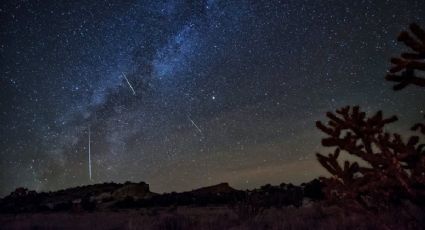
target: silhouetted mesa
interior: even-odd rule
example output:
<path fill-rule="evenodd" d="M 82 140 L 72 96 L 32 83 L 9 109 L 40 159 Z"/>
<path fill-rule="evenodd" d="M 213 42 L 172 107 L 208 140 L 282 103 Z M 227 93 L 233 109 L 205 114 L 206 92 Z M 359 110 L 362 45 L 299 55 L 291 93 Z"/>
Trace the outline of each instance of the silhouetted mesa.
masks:
<path fill-rule="evenodd" d="M 0 212 L 5 213 L 38 212 L 67 211 L 89 211 L 102 210 L 125 209 L 148 207 L 194 206 L 221 205 L 235 205 L 241 203 L 251 202 L 255 201 L 255 205 L 267 207 L 292 205 L 299 206 L 306 200 L 320 200 L 324 196 L 321 192 L 321 185 L 318 180 L 314 180 L 308 183 L 304 183 L 300 186 L 295 186 L 291 184 L 282 184 L 279 186 L 265 185 L 258 189 L 243 191 L 232 188 L 228 183 L 221 183 L 216 185 L 205 187 L 190 191 L 178 193 L 174 192 L 170 193 L 159 194 L 151 192 L 148 184 L 143 182 L 137 183 L 127 182 L 123 184 L 109 183 L 100 184 L 71 188 L 54 192 L 45 192 L 39 193 L 22 188 L 18 188 L 8 196 L 0 200 Z"/>

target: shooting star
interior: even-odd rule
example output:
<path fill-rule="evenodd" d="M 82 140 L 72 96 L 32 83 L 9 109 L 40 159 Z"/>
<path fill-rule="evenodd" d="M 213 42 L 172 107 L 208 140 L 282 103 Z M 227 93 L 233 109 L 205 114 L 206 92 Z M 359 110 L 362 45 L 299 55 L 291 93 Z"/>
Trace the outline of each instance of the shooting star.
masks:
<path fill-rule="evenodd" d="M 91 159 L 91 136 L 90 127 L 89 125 L 88 132 L 88 158 L 89 176 L 91 182 L 92 179 L 92 174 Z"/>
<path fill-rule="evenodd" d="M 126 76 L 125 73 L 122 73 L 122 75 L 125 79 L 130 88 L 133 93 L 133 95 L 136 95 L 136 93 L 134 89 Z"/>
<path fill-rule="evenodd" d="M 187 115 L 188 118 L 194 126 L 195 128 L 196 126 L 196 129 L 200 132 L 198 133 L 202 133 L 202 131 L 190 117 L 191 116 Z"/>

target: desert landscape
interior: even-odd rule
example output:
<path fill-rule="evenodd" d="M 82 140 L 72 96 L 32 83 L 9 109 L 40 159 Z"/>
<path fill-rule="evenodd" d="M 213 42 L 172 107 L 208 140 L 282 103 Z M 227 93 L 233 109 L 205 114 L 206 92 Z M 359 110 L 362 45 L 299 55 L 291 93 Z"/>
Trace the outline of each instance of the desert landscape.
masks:
<path fill-rule="evenodd" d="M 366 210 L 354 202 L 343 206 L 331 203 L 325 200 L 320 181 L 315 180 L 297 187 L 291 184 L 282 184 L 278 186 L 267 185 L 255 190 L 247 191 L 235 190 L 225 183 L 181 193 L 158 194 L 150 192 L 147 183 L 131 183 L 119 184 L 109 183 L 81 187 L 48 193 L 37 193 L 33 191 L 18 190 L 0 201 L 0 222 L 3 229 L 162 229 L 311 229 L 311 225 L 318 229 L 420 229 L 425 223 L 425 216 L 422 208 L 409 202 L 403 203 L 393 207 L 373 212 Z"/>
<path fill-rule="evenodd" d="M 0 229 L 151 229 L 155 230 L 290 229 L 381 229 L 386 230 L 425 229 L 425 0 L 348 1 L 270 0 L 225 1 L 221 0 L 105 1 L 10 0 L 0 2 Z"/>

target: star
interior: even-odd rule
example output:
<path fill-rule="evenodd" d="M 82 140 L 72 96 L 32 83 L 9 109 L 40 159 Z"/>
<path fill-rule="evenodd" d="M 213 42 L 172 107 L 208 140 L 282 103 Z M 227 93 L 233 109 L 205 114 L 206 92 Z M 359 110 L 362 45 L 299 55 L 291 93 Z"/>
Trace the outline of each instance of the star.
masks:
<path fill-rule="evenodd" d="M 402 112 L 401 124 L 412 124 L 424 116 L 419 92 L 395 95 L 382 79 L 390 56 L 400 51 L 396 38 L 401 29 L 412 21 L 425 22 L 425 1 L 415 0 L 410 4 L 395 0 L 381 1 L 264 1 L 260 4 L 236 1 L 200 1 L 196 5 L 189 1 L 136 1 L 126 4 L 110 4 L 105 2 L 57 4 L 52 0 L 46 0 L 42 6 L 35 1 L 5 1 L 0 10 L 1 25 L 0 54 L 0 107 L 3 121 L 0 130 L 0 198 L 21 186 L 46 191 L 94 183 L 145 180 L 157 192 L 191 190 L 197 186 L 228 181 L 234 188 L 247 189 L 266 184 L 301 183 L 322 175 L 314 154 L 319 151 L 321 135 L 314 127 L 314 121 L 325 117 L 326 112 L 347 105 L 361 105 L 364 109 Z M 88 143 L 87 129 L 90 125 L 91 135 L 90 149 L 92 181 L 89 176 Z"/>

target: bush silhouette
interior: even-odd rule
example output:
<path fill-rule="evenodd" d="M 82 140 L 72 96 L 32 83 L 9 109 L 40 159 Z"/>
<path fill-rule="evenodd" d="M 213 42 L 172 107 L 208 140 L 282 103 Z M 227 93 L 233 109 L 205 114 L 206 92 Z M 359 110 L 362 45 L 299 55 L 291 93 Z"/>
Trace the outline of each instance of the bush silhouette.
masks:
<path fill-rule="evenodd" d="M 420 76 L 415 73 L 415 71 L 425 71 L 425 62 L 423 61 L 425 58 L 425 31 L 416 24 L 411 24 L 410 29 L 412 33 L 405 31 L 401 32 L 398 37 L 398 41 L 405 43 L 413 52 L 403 53 L 402 52 L 401 57 L 393 58 L 392 57 L 391 62 L 395 65 L 389 70 L 390 74 L 386 75 L 386 79 L 390 81 L 399 82 L 393 87 L 395 91 L 396 90 L 400 90 L 411 84 L 420 86 L 425 87 L 425 76 Z M 401 75 L 397 75 L 394 73 L 401 73 Z"/>
<path fill-rule="evenodd" d="M 331 200 L 353 200 L 369 207 L 386 205 L 406 199 L 418 203 L 425 204 L 425 143 L 420 143 L 420 136 L 411 136 L 405 140 L 400 134 L 387 132 L 384 129 L 386 125 L 397 121 L 396 115 L 385 119 L 381 110 L 374 115 L 369 117 L 357 106 L 351 107 L 347 106 L 338 110 L 334 113 L 330 112 L 326 114 L 329 120 L 326 124 L 319 121 L 315 123 L 317 128 L 327 135 L 322 141 L 322 145 L 326 147 L 335 147 L 335 151 L 326 156 L 319 153 L 315 154 L 319 162 L 332 176 L 331 178 L 320 178 L 325 185 L 324 190 L 326 197 Z M 416 73 L 422 74 L 425 69 L 425 31 L 415 24 L 411 24 L 410 28 L 415 38 L 409 33 L 404 31 L 399 36 L 398 40 L 404 43 L 413 50 L 413 53 L 403 53 L 400 58 L 392 58 L 391 61 L 394 65 L 385 79 L 399 83 L 394 86 L 394 90 L 401 90 L 410 84 L 425 87 L 425 77 Z M 363 163 L 346 161 L 341 165 L 339 158 L 341 151 L 359 159 Z M 411 129 L 425 135 L 425 124 L 417 123 Z M 401 72 L 401 76 L 396 74 Z"/>

